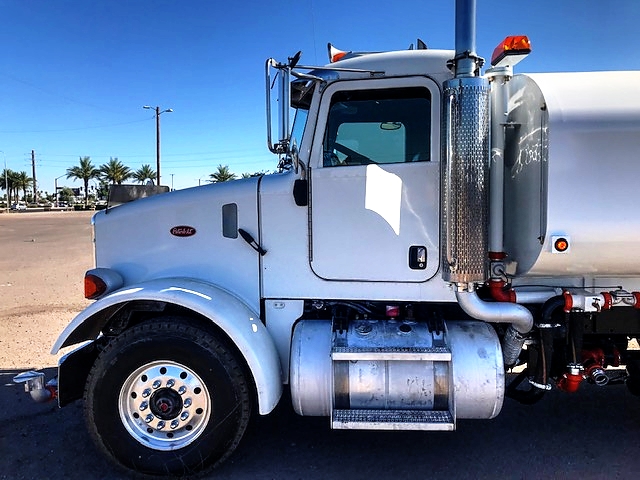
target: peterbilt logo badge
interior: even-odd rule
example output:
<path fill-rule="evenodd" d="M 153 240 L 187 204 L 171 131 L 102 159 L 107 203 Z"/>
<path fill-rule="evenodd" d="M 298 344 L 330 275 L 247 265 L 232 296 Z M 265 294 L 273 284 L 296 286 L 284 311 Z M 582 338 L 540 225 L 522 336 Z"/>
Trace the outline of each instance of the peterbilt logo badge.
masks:
<path fill-rule="evenodd" d="M 194 227 L 188 226 L 175 226 L 170 229 L 170 233 L 175 236 L 180 237 L 188 237 L 192 236 L 196 234 L 196 230 Z"/>

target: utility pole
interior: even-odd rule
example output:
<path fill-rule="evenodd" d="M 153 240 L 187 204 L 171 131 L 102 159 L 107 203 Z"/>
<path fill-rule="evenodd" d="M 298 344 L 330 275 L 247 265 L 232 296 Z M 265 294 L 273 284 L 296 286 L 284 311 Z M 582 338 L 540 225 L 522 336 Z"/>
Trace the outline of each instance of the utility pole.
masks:
<path fill-rule="evenodd" d="M 32 169 L 33 187 L 33 202 L 37 204 L 37 183 L 36 178 L 35 157 L 35 152 L 33 149 L 31 152 Z"/>
<path fill-rule="evenodd" d="M 157 186 L 160 187 L 160 181 L 161 177 L 160 172 L 160 107 L 157 106 L 155 110 L 156 122 L 156 143 L 157 177 Z"/>
<path fill-rule="evenodd" d="M 157 186 L 160 186 L 160 123 L 160 115 L 166 112 L 170 113 L 174 111 L 170 108 L 161 111 L 159 105 L 154 108 L 148 105 L 146 105 L 141 108 L 153 110 L 155 111 L 156 125 L 156 165 L 157 163 L 156 182 Z"/>

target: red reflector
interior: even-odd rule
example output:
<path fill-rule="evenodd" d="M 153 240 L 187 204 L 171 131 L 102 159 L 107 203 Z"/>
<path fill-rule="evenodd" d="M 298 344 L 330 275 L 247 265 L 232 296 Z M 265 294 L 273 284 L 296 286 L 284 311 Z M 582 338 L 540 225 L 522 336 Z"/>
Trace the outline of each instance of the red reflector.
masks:
<path fill-rule="evenodd" d="M 528 55 L 531 51 L 531 45 L 527 36 L 508 36 L 494 50 L 491 61 L 491 65 L 495 66 L 496 65 L 507 56 L 518 55 Z"/>
<path fill-rule="evenodd" d="M 565 303 L 564 306 L 564 312 L 569 313 L 573 307 L 573 300 L 571 295 L 569 292 L 565 291 L 563 294 Z"/>
<path fill-rule="evenodd" d="M 390 318 L 397 318 L 400 314 L 400 307 L 396 305 L 387 305 L 386 308 L 386 316 Z"/>
<path fill-rule="evenodd" d="M 90 299 L 94 299 L 100 296 L 107 290 L 107 286 L 105 282 L 99 277 L 95 275 L 91 274 L 86 274 L 84 278 L 84 294 L 85 298 Z"/>

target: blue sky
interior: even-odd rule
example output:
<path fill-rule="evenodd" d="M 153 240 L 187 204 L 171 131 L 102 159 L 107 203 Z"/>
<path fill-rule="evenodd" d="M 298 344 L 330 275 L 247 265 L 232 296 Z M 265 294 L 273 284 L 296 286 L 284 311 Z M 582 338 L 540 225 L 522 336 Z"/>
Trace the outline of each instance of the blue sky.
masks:
<path fill-rule="evenodd" d="M 53 192 L 55 178 L 62 176 L 57 185 L 80 186 L 64 177 L 66 169 L 77 164 L 80 156 L 89 156 L 97 167 L 115 156 L 134 170 L 147 163 L 155 167 L 155 123 L 153 111 L 141 109 L 144 104 L 175 110 L 162 115 L 162 183 L 182 189 L 205 181 L 220 163 L 237 173 L 274 169 L 278 159 L 266 150 L 264 63 L 269 56 L 282 61 L 302 49 L 302 64 L 325 64 L 327 41 L 347 51 L 403 50 L 420 37 L 430 48 L 454 48 L 454 0 L 351 0 L 292 0 L 223 2 L 218 0 L 0 0 L 0 102 L 0 147 L 9 169 L 31 173 L 31 150 L 35 150 L 38 189 Z M 633 0 L 545 0 L 513 2 L 478 0 L 477 54 L 489 59 L 496 44 L 509 34 L 526 34 L 532 39 L 533 53 L 516 68 L 520 72 L 640 69 L 639 42 L 640 2 Z"/>

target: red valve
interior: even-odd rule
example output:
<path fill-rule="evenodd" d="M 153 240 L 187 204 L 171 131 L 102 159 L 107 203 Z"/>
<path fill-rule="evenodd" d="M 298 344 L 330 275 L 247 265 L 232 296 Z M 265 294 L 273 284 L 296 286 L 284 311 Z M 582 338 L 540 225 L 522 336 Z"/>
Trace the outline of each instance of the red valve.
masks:
<path fill-rule="evenodd" d="M 577 391 L 584 377 L 582 374 L 565 373 L 561 379 L 557 382 L 557 386 L 559 389 L 569 393 L 573 393 Z"/>

